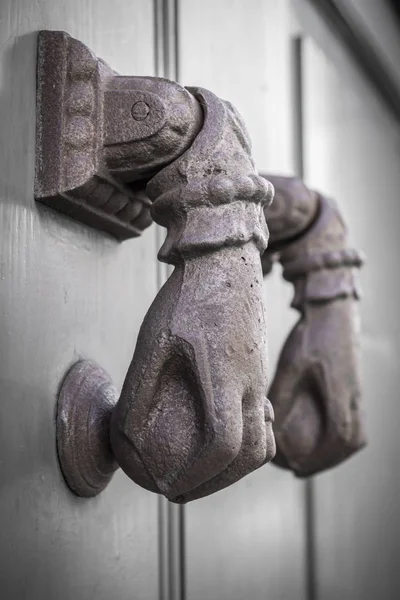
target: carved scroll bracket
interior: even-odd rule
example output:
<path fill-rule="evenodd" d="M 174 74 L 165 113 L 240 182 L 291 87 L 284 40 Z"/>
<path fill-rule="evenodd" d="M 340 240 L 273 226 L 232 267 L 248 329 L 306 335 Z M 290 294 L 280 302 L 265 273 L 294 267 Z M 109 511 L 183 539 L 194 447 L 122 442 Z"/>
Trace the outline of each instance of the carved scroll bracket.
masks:
<path fill-rule="evenodd" d="M 148 178 L 162 166 L 174 160 L 191 144 L 202 124 L 202 113 L 200 105 L 188 91 L 174 82 L 148 77 L 120 77 L 105 62 L 98 58 L 83 44 L 62 31 L 40 31 L 38 38 L 37 84 L 37 124 L 35 198 L 40 201 L 92 227 L 106 231 L 121 240 L 140 235 L 152 222 L 150 211 L 151 203 L 144 191 Z"/>

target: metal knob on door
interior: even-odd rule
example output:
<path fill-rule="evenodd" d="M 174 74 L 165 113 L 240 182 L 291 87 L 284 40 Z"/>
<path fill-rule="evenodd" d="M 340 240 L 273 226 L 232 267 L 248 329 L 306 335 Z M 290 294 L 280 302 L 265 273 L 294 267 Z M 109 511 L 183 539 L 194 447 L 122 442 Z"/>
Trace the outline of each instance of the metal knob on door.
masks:
<path fill-rule="evenodd" d="M 57 422 L 57 446 L 62 470 L 69 487 L 80 496 L 94 496 L 104 488 L 119 465 L 134 482 L 175 502 L 187 502 L 226 487 L 272 459 L 276 449 L 272 430 L 273 410 L 266 396 L 267 377 L 265 313 L 260 255 L 267 247 L 268 233 L 263 210 L 272 200 L 273 186 L 255 172 L 246 128 L 236 109 L 207 90 L 195 88 L 186 89 L 174 82 L 150 77 L 120 77 L 79 42 L 62 32 L 42 32 L 39 37 L 36 199 L 90 225 L 107 231 L 120 239 L 138 235 L 153 219 L 169 231 L 158 257 L 176 268 L 156 297 L 143 322 L 119 400 L 107 373 L 89 361 L 78 362 L 66 376 L 59 394 Z"/>

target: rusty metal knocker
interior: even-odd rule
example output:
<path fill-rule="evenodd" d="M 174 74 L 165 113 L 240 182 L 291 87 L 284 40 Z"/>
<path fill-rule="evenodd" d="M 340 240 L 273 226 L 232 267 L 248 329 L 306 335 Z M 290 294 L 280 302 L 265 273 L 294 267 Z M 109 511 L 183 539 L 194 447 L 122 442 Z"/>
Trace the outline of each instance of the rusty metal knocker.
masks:
<path fill-rule="evenodd" d="M 107 374 L 98 365 L 82 360 L 69 371 L 61 388 L 58 403 L 57 430 L 58 451 L 63 473 L 70 488 L 80 496 L 94 496 L 104 488 L 119 465 L 134 482 L 175 502 L 184 502 L 205 496 L 231 484 L 273 458 L 276 448 L 272 431 L 273 409 L 266 397 L 267 375 L 265 313 L 260 255 L 267 247 L 268 233 L 263 208 L 272 201 L 273 187 L 255 172 L 247 131 L 238 112 L 229 104 L 204 89 L 186 89 L 174 82 L 150 77 L 120 77 L 79 42 L 62 32 L 41 32 L 39 39 L 38 62 L 38 116 L 36 198 L 93 226 L 104 229 L 122 239 L 139 234 L 152 218 L 169 231 L 158 257 L 176 268 L 156 297 L 143 322 L 134 353 L 119 400 Z"/>
<path fill-rule="evenodd" d="M 310 190 L 297 178 L 265 175 L 275 188 L 274 204 L 264 209 L 270 232 L 270 243 L 263 257 L 263 272 L 267 275 L 274 261 L 279 261 L 283 268 L 283 277 L 293 283 L 295 291 L 292 306 L 300 312 L 300 318 L 284 344 L 268 395 L 275 410 L 274 432 L 276 439 L 277 451 L 274 461 L 279 466 L 290 469 L 298 476 L 305 477 L 335 466 L 363 447 L 366 442 L 365 424 L 361 407 L 361 388 L 359 368 L 359 355 L 358 306 L 359 292 L 355 270 L 363 264 L 363 255 L 350 247 L 347 227 L 336 203 L 319 193 Z"/>

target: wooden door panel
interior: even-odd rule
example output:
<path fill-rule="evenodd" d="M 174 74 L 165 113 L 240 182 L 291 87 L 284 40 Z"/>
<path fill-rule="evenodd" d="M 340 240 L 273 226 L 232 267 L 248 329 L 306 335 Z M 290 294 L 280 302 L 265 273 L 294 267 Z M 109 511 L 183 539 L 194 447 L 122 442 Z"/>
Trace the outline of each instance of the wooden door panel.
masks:
<path fill-rule="evenodd" d="M 152 74 L 154 70 L 153 2 L 125 0 L 88 2 L 81 0 L 46 0 L 34 3 L 27 0 L 8 0 L 1 3 L 0 28 L 0 258 L 0 481 L 1 532 L 0 541 L 0 568 L 1 596 L 6 600 L 25 598 L 90 599 L 158 598 L 158 499 L 117 473 L 110 487 L 95 500 L 82 500 L 71 494 L 62 480 L 56 457 L 54 417 L 58 386 L 68 367 L 80 357 L 95 359 L 109 371 L 117 385 L 121 385 L 132 355 L 141 320 L 156 292 L 156 253 L 155 230 L 150 229 L 141 238 L 120 244 L 105 234 L 92 230 L 34 202 L 33 191 L 35 152 L 35 92 L 36 32 L 41 29 L 62 29 L 81 40 L 123 74 Z"/>
<path fill-rule="evenodd" d="M 400 405 L 397 398 L 400 381 L 398 365 L 400 331 L 398 315 L 398 301 L 400 286 L 398 262 L 400 214 L 398 192 L 400 185 L 400 130 L 390 114 L 348 59 L 332 63 L 325 54 L 310 38 L 304 42 L 304 126 L 306 177 L 309 184 L 322 190 L 336 199 L 349 225 L 354 245 L 366 252 L 367 262 L 360 275 L 363 294 L 361 305 L 363 396 L 368 435 L 368 447 L 341 466 L 315 479 L 315 549 L 318 598 L 325 600 L 373 600 L 377 598 L 396 600 L 400 594 L 400 574 L 397 563 L 400 553 L 399 483 L 398 470 Z"/>
<path fill-rule="evenodd" d="M 250 600 L 300 600 L 305 597 L 305 572 L 304 557 L 305 539 L 304 510 L 304 486 L 290 474 L 269 464 L 229 488 L 185 507 L 186 586 L 188 599 Z M 182 84 L 203 86 L 232 102 L 242 114 L 250 132 L 257 168 L 272 173 L 293 174 L 293 165 L 290 45 L 290 5 L 286 0 L 210 1 L 183 0 L 179 6 L 179 76 Z M 283 285 L 279 272 L 275 272 L 265 284 L 271 380 L 279 350 L 296 316 L 289 308 L 292 293 L 291 286 Z"/>

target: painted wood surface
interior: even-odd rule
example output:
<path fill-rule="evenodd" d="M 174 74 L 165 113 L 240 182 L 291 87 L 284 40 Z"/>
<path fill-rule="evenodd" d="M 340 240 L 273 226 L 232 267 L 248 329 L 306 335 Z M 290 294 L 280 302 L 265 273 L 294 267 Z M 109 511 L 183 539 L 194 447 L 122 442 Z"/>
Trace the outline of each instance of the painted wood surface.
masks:
<path fill-rule="evenodd" d="M 317 34 L 323 52 L 307 39 L 303 63 L 304 153 L 306 181 L 337 199 L 349 223 L 356 245 L 366 251 L 369 260 L 361 278 L 364 291 L 362 310 L 365 402 L 370 436 L 369 448 L 346 464 L 314 480 L 316 599 L 307 596 L 306 490 L 304 484 L 270 464 L 219 494 L 180 508 L 134 485 L 120 472 L 102 496 L 90 501 L 75 498 L 65 487 L 56 459 L 54 419 L 57 390 L 65 371 L 80 357 L 94 359 L 107 369 L 120 387 L 133 352 L 141 320 L 169 270 L 157 265 L 156 254 L 164 233 L 153 226 L 141 239 L 120 243 L 33 202 L 36 32 L 44 28 L 65 30 L 82 41 L 120 73 L 176 77 L 185 85 L 202 85 L 232 102 L 241 112 L 249 129 L 259 170 L 290 175 L 297 169 L 291 62 L 292 27 L 289 0 L 178 0 L 68 0 L 3 0 L 0 6 L 0 526 L 0 596 L 6 600 L 29 598 L 175 600 L 338 600 L 397 600 L 400 594 L 398 488 L 396 474 L 399 376 L 396 361 L 400 331 L 396 311 L 400 284 L 396 262 L 400 213 L 398 206 L 400 135 L 377 98 L 343 59 L 334 67 L 325 55 L 338 58 Z M 264 284 L 269 317 L 270 378 L 282 343 L 297 315 L 288 308 L 293 291 L 276 270 Z"/>
<path fill-rule="evenodd" d="M 134 347 L 141 320 L 157 289 L 155 230 L 148 230 L 141 239 L 120 244 L 104 234 L 90 229 L 35 203 L 33 197 L 35 125 L 35 72 L 37 31 L 41 29 L 61 29 L 80 39 L 121 73 L 150 75 L 154 72 L 155 52 L 153 19 L 154 9 L 152 0 L 121 0 L 109 1 L 59 0 L 3 0 L 0 9 L 0 287 L 0 504 L 1 508 L 0 565 L 1 597 L 7 600 L 42 598 L 72 599 L 155 599 L 159 596 L 158 498 L 134 485 L 121 473 L 117 473 L 111 486 L 99 497 L 90 501 L 76 498 L 66 488 L 57 465 L 54 422 L 57 390 L 65 371 L 80 357 L 95 359 L 109 371 L 118 386 L 122 384 Z"/>
<path fill-rule="evenodd" d="M 383 105 L 349 63 L 330 46 L 327 36 L 319 48 L 311 38 L 306 41 L 304 54 L 305 168 L 307 182 L 336 198 L 348 223 L 355 246 L 364 250 L 368 258 L 360 276 L 363 293 L 361 308 L 363 389 L 369 441 L 366 449 L 342 466 L 315 478 L 315 509 L 317 597 L 322 600 L 374 600 L 378 598 L 397 600 L 400 596 L 400 573 L 398 567 L 400 552 L 400 524 L 398 462 L 400 443 L 398 432 L 400 409 L 398 398 L 400 382 L 398 363 L 400 332 L 398 309 L 400 286 L 400 271 L 398 267 L 400 212 L 399 198 L 400 176 L 400 130 Z"/>

